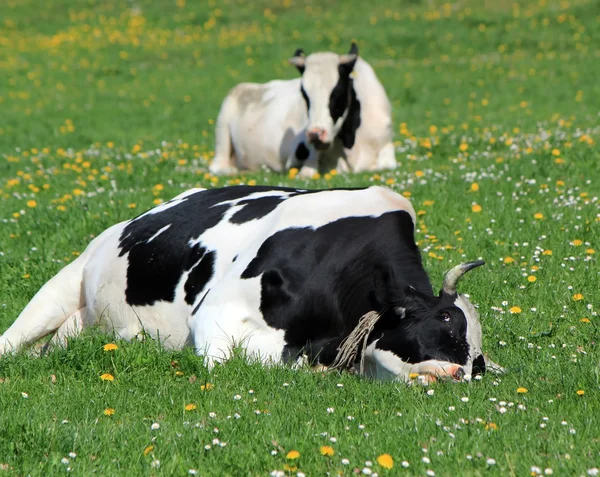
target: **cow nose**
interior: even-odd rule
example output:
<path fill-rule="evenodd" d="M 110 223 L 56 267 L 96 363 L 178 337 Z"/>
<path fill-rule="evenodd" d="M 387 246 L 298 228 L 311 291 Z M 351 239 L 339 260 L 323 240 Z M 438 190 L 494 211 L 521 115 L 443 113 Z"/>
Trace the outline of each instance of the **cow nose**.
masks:
<path fill-rule="evenodd" d="M 328 138 L 327 131 L 322 128 L 315 127 L 308 129 L 306 133 L 309 143 L 314 144 L 317 148 L 322 145 L 328 145 Z"/>
<path fill-rule="evenodd" d="M 458 367 L 454 372 L 452 376 L 454 380 L 459 381 L 460 381 L 464 378 L 466 374 L 463 367 Z"/>

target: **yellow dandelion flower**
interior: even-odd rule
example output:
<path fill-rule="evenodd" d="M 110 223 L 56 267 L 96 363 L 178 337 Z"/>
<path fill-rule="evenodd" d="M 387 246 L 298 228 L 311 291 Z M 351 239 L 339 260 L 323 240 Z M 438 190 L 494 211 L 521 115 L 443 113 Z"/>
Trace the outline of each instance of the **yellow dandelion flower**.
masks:
<path fill-rule="evenodd" d="M 143 453 L 145 457 L 148 454 L 153 451 L 154 447 L 155 446 L 151 445 L 145 448 Z"/>
<path fill-rule="evenodd" d="M 521 308 L 517 306 L 514 306 L 510 308 L 509 311 L 511 314 L 518 314 L 522 312 Z"/>
<path fill-rule="evenodd" d="M 552 250 L 547 249 L 542 252 L 542 255 L 551 256 L 553 252 L 552 251 Z"/>
<path fill-rule="evenodd" d="M 382 467 L 386 469 L 392 469 L 394 465 L 393 457 L 389 454 L 385 453 L 377 457 L 377 463 Z"/>
<path fill-rule="evenodd" d="M 175 375 L 178 376 L 183 376 L 184 374 L 184 372 L 183 371 L 179 371 L 179 370 L 175 372 Z"/>
<path fill-rule="evenodd" d="M 544 215 L 543 214 L 538 212 L 534 214 L 534 218 L 537 220 L 540 220 L 544 218 Z"/>
<path fill-rule="evenodd" d="M 160 198 L 157 198 L 153 200 L 153 204 L 156 205 L 158 205 L 162 203 L 164 201 Z"/>
<path fill-rule="evenodd" d="M 334 449 L 330 446 L 322 446 L 321 445 L 320 450 L 321 455 L 330 457 L 334 455 L 335 453 Z"/>
<path fill-rule="evenodd" d="M 508 256 L 504 258 L 503 261 L 505 264 L 509 264 L 515 262 L 514 258 L 509 256 Z"/>
<path fill-rule="evenodd" d="M 424 201 L 423 202 L 423 206 L 433 206 L 435 203 L 435 201 L 431 200 L 426 200 Z"/>
<path fill-rule="evenodd" d="M 191 411 L 196 409 L 197 408 L 196 404 L 192 403 L 185 405 L 185 410 L 187 411 Z"/>
<path fill-rule="evenodd" d="M 485 429 L 488 430 L 497 430 L 498 428 L 497 424 L 491 422 L 487 424 L 486 423 Z"/>
<path fill-rule="evenodd" d="M 389 178 L 386 180 L 386 184 L 389 185 L 391 185 L 395 183 L 396 182 L 394 178 Z"/>
<path fill-rule="evenodd" d="M 528 389 L 523 387 L 518 387 L 520 388 L 517 388 L 516 392 L 520 394 L 524 394 L 528 392 Z"/>
<path fill-rule="evenodd" d="M 479 184 L 474 182 L 475 183 L 472 183 L 470 187 L 471 191 L 476 192 L 480 190 Z"/>
<path fill-rule="evenodd" d="M 595 252 L 595 250 L 591 248 L 589 248 L 585 250 L 586 253 L 591 255 L 592 254 L 596 253 Z"/>
<path fill-rule="evenodd" d="M 103 412 L 103 414 L 107 416 L 111 416 L 115 414 L 115 409 L 111 408 L 106 408 Z"/>
<path fill-rule="evenodd" d="M 100 379 L 104 381 L 114 381 L 114 376 L 108 373 L 107 373 L 100 375 Z"/>
<path fill-rule="evenodd" d="M 423 177 L 425 175 L 423 171 L 422 170 L 418 170 L 415 172 L 415 176 L 419 178 Z"/>
<path fill-rule="evenodd" d="M 583 294 L 579 293 L 573 295 L 573 300 L 575 301 L 579 301 L 583 300 L 584 297 Z"/>
<path fill-rule="evenodd" d="M 294 472 L 299 469 L 298 468 L 298 467 L 294 465 L 284 464 L 284 470 L 290 472 Z"/>
<path fill-rule="evenodd" d="M 249 186 L 255 186 L 257 184 L 256 180 L 252 179 L 247 182 L 248 187 Z"/>
<path fill-rule="evenodd" d="M 128 208 L 132 209 L 136 207 L 136 204 L 134 203 L 129 203 L 128 206 Z"/>
<path fill-rule="evenodd" d="M 35 208 L 37 206 L 37 202 L 34 200 L 30 200 L 25 204 L 30 208 Z"/>
<path fill-rule="evenodd" d="M 474 213 L 478 213 L 482 211 L 482 206 L 478 204 L 474 204 L 472 207 L 472 210 Z"/>
<path fill-rule="evenodd" d="M 412 195 L 413 194 L 409 191 L 406 191 L 402 192 L 402 195 L 407 198 L 410 198 Z"/>
<path fill-rule="evenodd" d="M 417 373 L 410 373 L 409 376 L 410 379 L 415 379 L 420 375 Z"/>
<path fill-rule="evenodd" d="M 581 390 L 577 390 L 576 393 L 577 395 L 582 396 L 585 394 L 585 391 L 580 389 Z"/>
<path fill-rule="evenodd" d="M 201 385 L 200 388 L 203 391 L 208 391 L 214 388 L 214 385 L 210 383 L 208 383 Z"/>
<path fill-rule="evenodd" d="M 104 351 L 113 351 L 118 349 L 118 345 L 117 345 L 113 343 L 109 343 L 103 346 Z"/>
<path fill-rule="evenodd" d="M 576 239 L 572 241 L 572 245 L 575 246 L 581 246 L 583 243 L 583 241 L 578 239 Z"/>
<path fill-rule="evenodd" d="M 468 150 L 469 146 L 467 143 L 461 143 L 459 147 L 459 150 L 462 152 L 464 152 Z"/>
<path fill-rule="evenodd" d="M 292 460 L 298 459 L 300 456 L 301 455 L 299 451 L 295 450 L 291 450 L 286 454 L 286 458 Z"/>
<path fill-rule="evenodd" d="M 532 283 L 536 281 L 537 281 L 537 277 L 536 277 L 532 275 L 531 275 L 527 277 L 528 282 Z"/>
<path fill-rule="evenodd" d="M 580 322 L 585 323 L 590 323 L 590 319 L 586 317 L 583 318 L 582 319 L 581 317 Z"/>
<path fill-rule="evenodd" d="M 561 152 L 559 149 L 555 148 L 556 149 L 553 149 L 551 153 L 552 153 L 552 155 L 556 156 L 560 156 Z"/>

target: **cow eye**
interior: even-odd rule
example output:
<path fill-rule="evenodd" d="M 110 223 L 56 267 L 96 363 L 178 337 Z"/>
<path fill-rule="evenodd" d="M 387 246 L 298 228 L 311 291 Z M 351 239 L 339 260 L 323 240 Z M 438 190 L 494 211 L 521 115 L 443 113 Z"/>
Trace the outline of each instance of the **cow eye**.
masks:
<path fill-rule="evenodd" d="M 450 322 L 451 320 L 450 314 L 446 312 L 444 312 L 441 314 L 441 318 L 442 318 L 444 322 Z"/>

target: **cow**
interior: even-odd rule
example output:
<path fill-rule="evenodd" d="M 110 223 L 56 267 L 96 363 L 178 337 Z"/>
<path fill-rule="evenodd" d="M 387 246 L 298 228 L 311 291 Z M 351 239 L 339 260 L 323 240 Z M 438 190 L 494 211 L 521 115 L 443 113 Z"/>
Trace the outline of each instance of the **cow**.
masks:
<path fill-rule="evenodd" d="M 213 174 L 232 174 L 241 169 L 256 170 L 263 164 L 276 172 L 298 167 L 300 176 L 306 177 L 336 168 L 340 171 L 359 171 L 395 168 L 396 164 L 392 135 L 391 104 L 372 67 L 358 55 L 357 45 L 353 42 L 349 53 L 344 55 L 327 52 L 319 52 L 306 56 L 300 48 L 289 61 L 301 72 L 301 78 L 290 80 L 274 80 L 264 84 L 240 83 L 231 90 L 223 102 L 216 123 L 216 137 L 215 156 L 209 168 Z"/>
<path fill-rule="evenodd" d="M 334 363 L 342 343 L 356 329 L 362 317 L 374 311 L 378 318 L 351 366 L 364 362 L 364 374 L 377 378 L 410 381 L 416 372 L 431 380 L 447 377 L 462 379 L 485 372 L 487 362 L 482 352 L 482 333 L 477 311 L 468 299 L 456 291 L 457 282 L 467 271 L 483 264 L 482 260 L 458 265 L 446 274 L 440 294 L 435 296 L 414 238 L 415 212 L 409 201 L 401 195 L 381 186 L 358 189 L 305 190 L 270 186 L 237 186 L 211 189 L 191 189 L 133 219 L 113 225 L 91 241 L 83 253 L 54 276 L 37 293 L 8 330 L 0 338 L 0 354 L 17 350 L 52 334 L 51 343 L 64 344 L 68 338 L 93 325 L 126 341 L 142 335 L 154 337 L 171 350 L 191 344 L 210 366 L 229 358 L 234 348 L 243 348 L 248 357 L 266 363 L 309 363 L 326 367 Z"/>

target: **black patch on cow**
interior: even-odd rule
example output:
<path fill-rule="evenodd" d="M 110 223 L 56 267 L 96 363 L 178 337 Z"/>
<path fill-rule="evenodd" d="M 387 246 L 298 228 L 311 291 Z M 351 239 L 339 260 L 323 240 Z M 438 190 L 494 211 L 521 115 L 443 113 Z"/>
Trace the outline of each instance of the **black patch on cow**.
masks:
<path fill-rule="evenodd" d="M 267 215 L 271 212 L 284 200 L 289 196 L 267 196 L 258 198 L 239 201 L 236 205 L 243 205 L 243 208 L 236 212 L 230 217 L 229 222 L 236 224 L 240 224 L 261 218 Z"/>
<path fill-rule="evenodd" d="M 355 91 L 353 87 L 351 87 L 350 96 L 350 107 L 347 116 L 337 137 L 342 141 L 344 147 L 348 149 L 353 148 L 356 138 L 356 132 L 361 124 L 361 107 Z"/>
<path fill-rule="evenodd" d="M 474 359 L 473 364 L 472 375 L 474 376 L 481 375 L 485 374 L 486 370 L 486 366 L 484 357 L 483 355 L 479 355 Z"/>
<path fill-rule="evenodd" d="M 430 281 L 422 265 L 420 253 L 414 241 L 414 227 L 410 215 L 404 211 L 392 211 L 377 217 L 346 217 L 317 228 L 296 228 L 279 231 L 267 239 L 242 274 L 242 280 L 261 276 L 261 312 L 268 325 L 285 331 L 286 346 L 282 358 L 291 361 L 304 353 L 314 362 L 329 364 L 334 360 L 340 343 L 356 326 L 360 317 L 373 309 L 383 314 L 369 337 L 369 342 L 377 340 L 377 349 L 389 350 L 405 362 L 414 363 L 436 358 L 464 365 L 469 357 L 469 347 L 466 340 L 467 322 L 463 311 L 454 305 L 453 297 L 443 294 L 434 297 Z M 399 315 L 396 311 L 400 307 L 404 310 Z"/>
<path fill-rule="evenodd" d="M 213 276 L 215 260 L 216 255 L 214 251 L 205 252 L 199 262 L 191 270 L 184 286 L 185 296 L 185 300 L 189 305 L 193 304 L 197 296 L 204 288 Z"/>
<path fill-rule="evenodd" d="M 307 111 L 309 111 L 310 107 L 310 100 L 305 89 L 304 88 L 302 84 L 301 83 L 301 88 L 300 90 L 303 98 L 306 104 Z"/>
<path fill-rule="evenodd" d="M 309 156 L 310 151 L 309 150 L 303 142 L 302 142 L 298 144 L 298 145 L 295 152 L 295 157 L 300 161 L 305 161 Z"/>
<path fill-rule="evenodd" d="M 370 294 L 372 288 L 374 267 L 390 264 L 397 268 L 405 286 L 409 284 L 431 294 L 431 285 L 421 263 L 420 253 L 414 242 L 412 218 L 406 211 L 393 211 L 378 217 L 353 217 L 343 218 L 318 228 L 297 228 L 282 230 L 269 237 L 260 247 L 255 257 L 241 275 L 242 280 L 261 276 L 261 311 L 266 322 L 274 328 L 286 330 L 285 337 L 287 344 L 292 347 L 303 347 L 316 340 L 331 341 L 347 335 L 356 325 L 361 316 L 374 308 Z"/>
<path fill-rule="evenodd" d="M 329 103 L 329 107 L 330 115 L 334 123 L 341 117 L 344 115 L 349 106 L 350 102 L 352 87 L 352 79 L 347 75 L 343 75 L 340 70 L 340 78 L 330 94 Z"/>
<path fill-rule="evenodd" d="M 240 199 L 256 192 L 279 191 L 287 191 L 294 195 L 306 193 L 295 189 L 264 186 L 237 186 L 196 192 L 182 199 L 178 199 L 179 203 L 160 212 L 143 214 L 128 223 L 121 234 L 119 244 L 119 256 L 128 256 L 126 299 L 128 304 L 137 306 L 152 305 L 157 301 L 173 302 L 175 295 L 175 290 L 184 272 L 194 269 L 186 283 L 186 300 L 189 304 L 204 288 L 212 276 L 215 257 L 213 252 L 208 252 L 200 245 L 190 247 L 189 242 L 199 237 L 207 230 L 218 225 L 232 204 L 217 205 L 222 202 Z M 262 216 L 256 208 L 252 206 L 245 214 L 250 219 Z M 270 212 L 273 208 L 273 201 L 261 202 Z M 159 231 L 168 225 L 170 227 L 149 241 Z"/>
<path fill-rule="evenodd" d="M 237 260 L 238 256 L 239 255 L 235 255 L 232 260 L 232 264 L 233 263 Z"/>

